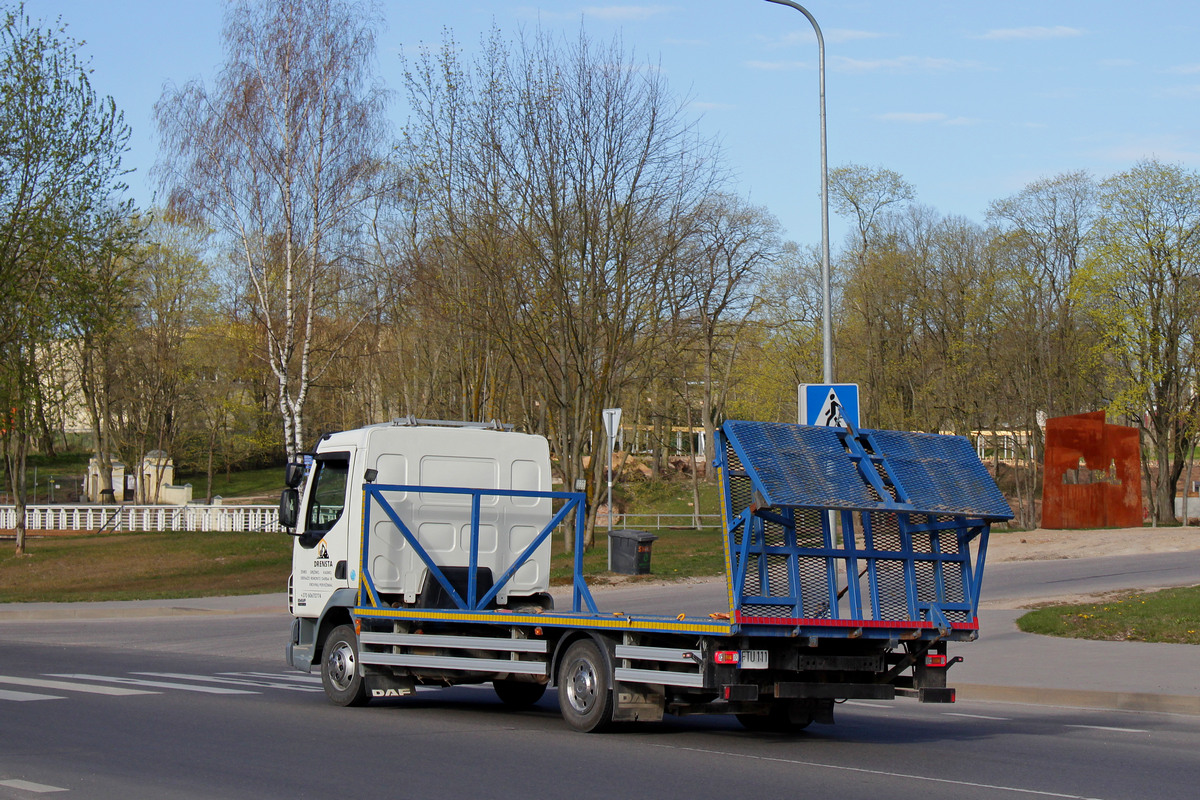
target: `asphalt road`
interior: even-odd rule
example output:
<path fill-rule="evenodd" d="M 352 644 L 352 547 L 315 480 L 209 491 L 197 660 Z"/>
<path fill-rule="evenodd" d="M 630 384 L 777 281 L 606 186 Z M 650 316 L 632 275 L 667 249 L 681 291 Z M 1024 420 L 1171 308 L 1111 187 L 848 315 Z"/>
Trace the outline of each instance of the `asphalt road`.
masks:
<path fill-rule="evenodd" d="M 1139 591 L 1176 586 L 1200 585 L 1200 550 L 1182 552 L 1143 554 L 1111 557 L 989 563 L 985 567 L 982 594 L 985 607 L 1007 608 L 1038 601 L 1128 589 Z"/>
<path fill-rule="evenodd" d="M 382 796 L 392 798 L 727 798 L 805 796 L 978 800 L 1009 797 L 1097 798 L 1101 800 L 1194 798 L 1200 766 L 1200 717 L 965 700 L 950 706 L 923 706 L 903 699 L 892 703 L 848 702 L 837 707 L 837 725 L 812 727 L 794 738 L 745 732 L 734 720 L 717 717 L 677 718 L 603 735 L 576 734 L 564 725 L 551 694 L 528 712 L 508 712 L 487 686 L 424 690 L 416 696 L 349 710 L 330 705 L 313 676 L 289 671 L 281 661 L 289 619 L 284 609 L 237 614 L 205 613 L 195 604 L 180 600 L 169 615 L 87 620 L 83 607 L 75 619 L 0 621 L 0 798 L 31 798 L 47 793 L 88 798 L 274 798 Z M 1123 559 L 1088 559 L 1092 564 L 1060 563 L 1038 583 L 1084 584 L 1126 589 L 1134 573 L 1149 583 L 1190 582 L 1177 554 L 1156 567 Z M 722 597 L 720 583 L 666 590 L 637 587 L 599 593 L 605 603 L 677 605 L 684 594 L 701 603 Z M 1019 589 L 1035 567 L 989 568 L 986 596 Z"/>
<path fill-rule="evenodd" d="M 702 798 L 811 796 L 966 800 L 1003 797 L 1194 798 L 1200 718 L 1183 716 L 1061 709 L 1008 704 L 960 703 L 954 706 L 853 702 L 839 706 L 836 726 L 814 726 L 796 738 L 750 734 L 727 718 L 685 718 L 593 737 L 566 729 L 550 696 L 528 713 L 504 710 L 488 687 L 440 689 L 358 710 L 331 706 L 310 677 L 282 670 L 277 660 L 84 645 L 8 644 L 0 673 L 0 798 L 28 798 L 52 791 L 88 798 L 270 798 L 383 796 L 393 798 Z M 184 618 L 175 625 L 203 640 L 219 619 Z M 274 634 L 274 617 L 254 617 L 245 628 Z M 98 631 L 111 623 L 90 623 Z"/>

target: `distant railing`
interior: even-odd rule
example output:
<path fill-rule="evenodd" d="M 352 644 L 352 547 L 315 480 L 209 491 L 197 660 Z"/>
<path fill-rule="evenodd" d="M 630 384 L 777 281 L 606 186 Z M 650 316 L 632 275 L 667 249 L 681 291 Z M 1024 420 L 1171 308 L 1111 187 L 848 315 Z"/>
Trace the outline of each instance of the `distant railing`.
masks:
<path fill-rule="evenodd" d="M 252 531 L 279 532 L 278 507 L 274 505 L 197 505 L 175 506 L 127 505 L 38 505 L 26 507 L 26 529 L 30 531 L 42 530 L 77 531 Z M 693 514 L 624 514 L 617 517 L 616 526 L 627 529 L 692 529 L 697 522 Z M 11 505 L 0 505 L 0 530 L 12 530 L 15 526 L 15 508 Z M 721 515 L 700 514 L 698 520 L 701 528 L 722 528 Z M 597 530 L 607 530 L 602 518 Z"/>
<path fill-rule="evenodd" d="M 693 529 L 697 523 L 703 528 L 723 528 L 721 516 L 716 514 L 702 514 L 698 515 L 688 514 L 620 514 L 615 521 L 621 528 L 632 529 Z M 608 526 L 598 524 L 597 529 L 606 531 Z"/>
<path fill-rule="evenodd" d="M 277 505 L 197 505 L 175 506 L 121 505 L 37 505 L 26 507 L 26 530 L 91 531 L 172 531 L 279 532 Z M 13 505 L 0 506 L 0 529 L 10 530 L 15 527 L 15 509 Z"/>

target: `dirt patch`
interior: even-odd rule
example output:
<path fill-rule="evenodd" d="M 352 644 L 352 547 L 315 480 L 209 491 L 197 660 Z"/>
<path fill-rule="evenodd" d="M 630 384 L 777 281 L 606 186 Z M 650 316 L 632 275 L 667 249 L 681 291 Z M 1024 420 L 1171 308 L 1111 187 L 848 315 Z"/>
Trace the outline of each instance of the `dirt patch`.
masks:
<path fill-rule="evenodd" d="M 1089 530 L 1056 530 L 1040 529 L 1022 532 L 993 532 L 989 540 L 987 559 L 989 563 L 1017 561 L 1062 559 L 1200 550 L 1200 527 L 1144 528 Z"/>

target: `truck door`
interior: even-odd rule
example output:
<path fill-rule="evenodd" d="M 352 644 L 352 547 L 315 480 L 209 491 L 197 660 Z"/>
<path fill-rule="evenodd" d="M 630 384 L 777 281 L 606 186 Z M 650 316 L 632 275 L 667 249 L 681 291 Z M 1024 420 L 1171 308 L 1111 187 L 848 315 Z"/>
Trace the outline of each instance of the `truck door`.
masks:
<path fill-rule="evenodd" d="M 337 451 L 316 454 L 301 514 L 301 531 L 293 551 L 293 615 L 317 617 L 335 590 L 353 585 L 357 580 L 357 559 L 353 565 L 348 563 L 349 537 L 352 527 L 351 518 L 362 516 L 351 513 L 349 476 L 354 454 L 354 448 L 344 448 Z"/>

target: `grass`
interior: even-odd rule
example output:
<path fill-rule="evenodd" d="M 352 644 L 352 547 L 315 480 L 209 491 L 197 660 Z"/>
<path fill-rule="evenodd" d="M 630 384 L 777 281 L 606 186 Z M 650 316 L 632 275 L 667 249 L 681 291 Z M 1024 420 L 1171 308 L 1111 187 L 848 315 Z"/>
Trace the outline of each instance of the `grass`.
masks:
<path fill-rule="evenodd" d="M 0 541 L 0 602 L 47 602 L 151 599 L 284 592 L 290 570 L 291 537 L 279 533 L 130 533 L 41 537 L 33 533 L 27 541 L 27 556 L 15 558 L 11 542 Z M 632 580 L 678 579 L 721 574 L 724 564 L 720 533 L 716 529 L 694 530 L 666 529 L 654 532 L 660 537 L 652 544 L 651 573 Z M 691 485 L 688 481 L 629 482 L 628 507 L 631 513 L 690 514 Z M 227 497 L 277 493 L 282 486 L 282 469 L 236 472 L 228 482 L 223 474 L 215 476 L 214 493 Z M 596 531 L 596 546 L 585 553 L 585 573 L 591 582 L 602 583 L 614 578 L 607 571 L 607 529 Z M 552 544 L 551 584 L 570 584 L 574 557 L 564 551 L 561 531 Z M 708 514 L 717 512 L 716 485 L 701 485 L 701 510 Z M 194 475 L 179 480 L 192 482 L 195 490 L 204 491 Z"/>
<path fill-rule="evenodd" d="M 1200 644 L 1200 586 L 1164 590 L 1143 594 L 1119 594 L 1098 602 L 1087 604 L 1049 606 L 1037 609 L 1018 619 L 1019 628 L 1026 632 L 1085 639 L 1166 643 Z"/>
<path fill-rule="evenodd" d="M 651 544 L 651 574 L 632 578 L 638 580 L 678 579 L 721 574 L 725 566 L 720 532 L 715 529 L 687 530 L 664 529 L 654 532 L 659 538 Z M 607 529 L 596 531 L 596 546 L 584 553 L 584 574 L 591 583 L 603 583 L 612 579 L 612 574 L 607 572 Z M 559 535 L 552 546 L 551 585 L 565 585 L 572 582 L 574 555 L 566 552 Z"/>
<path fill-rule="evenodd" d="M 222 471 L 213 474 L 213 495 L 225 498 L 238 497 L 268 496 L 275 502 L 284 486 L 284 466 L 278 466 L 260 469 L 239 471 L 228 474 Z M 207 481 L 206 473 L 201 472 L 176 475 L 175 484 L 191 483 L 193 487 L 193 496 L 202 501 Z"/>
<path fill-rule="evenodd" d="M 28 555 L 16 558 L 12 547 L 0 542 L 0 602 L 62 602 L 172 598 L 286 592 L 291 560 L 291 537 L 278 533 L 215 533 L 129 533 L 60 537 L 32 538 L 27 541 Z"/>
<path fill-rule="evenodd" d="M 614 487 L 614 499 L 624 499 L 627 514 L 640 514 L 688 515 L 693 511 L 692 486 L 689 479 L 673 481 L 648 481 L 626 482 Z M 700 514 L 720 514 L 719 484 L 701 482 L 699 486 Z"/>

